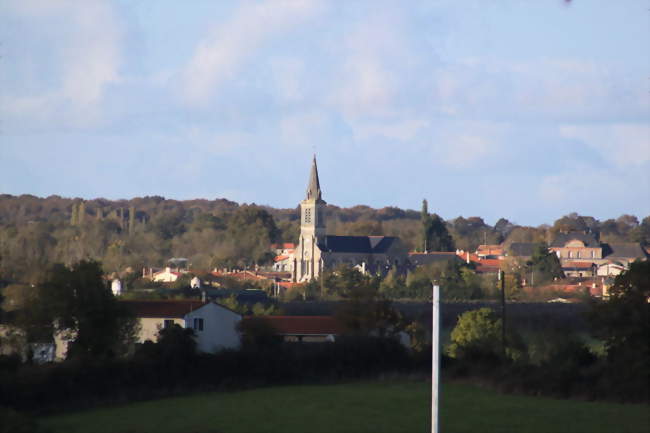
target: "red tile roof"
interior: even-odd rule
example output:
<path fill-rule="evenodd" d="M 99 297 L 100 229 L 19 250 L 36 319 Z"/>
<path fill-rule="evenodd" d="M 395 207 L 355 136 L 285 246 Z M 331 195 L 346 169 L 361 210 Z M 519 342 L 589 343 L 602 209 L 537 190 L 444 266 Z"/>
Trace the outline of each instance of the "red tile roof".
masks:
<path fill-rule="evenodd" d="M 338 323 L 334 317 L 330 316 L 265 316 L 261 317 L 257 316 L 257 318 L 261 318 L 271 325 L 280 335 L 337 335 L 343 333 L 343 327 Z"/>
<path fill-rule="evenodd" d="M 293 243 L 286 243 L 278 244 L 280 243 L 276 244 L 272 244 L 271 247 L 271 248 L 276 249 L 293 249 L 295 248 L 295 244 Z"/>
<path fill-rule="evenodd" d="M 283 281 L 285 282 L 280 282 L 277 284 L 284 288 L 289 289 L 294 287 L 301 286 L 304 284 L 302 283 L 293 282 Z"/>
<path fill-rule="evenodd" d="M 135 313 L 136 317 L 145 318 L 182 318 L 188 313 L 201 307 L 207 303 L 199 301 L 194 301 L 182 300 L 178 301 L 166 300 L 157 300 L 153 301 L 120 301 L 122 304 L 127 306 Z"/>
<path fill-rule="evenodd" d="M 562 268 L 565 269 L 590 269 L 592 266 L 592 262 L 577 262 L 573 261 L 575 262 L 566 262 L 562 264 Z"/>
<path fill-rule="evenodd" d="M 284 260 L 290 258 L 290 256 L 286 255 L 279 255 L 275 257 L 274 260 L 276 262 Z"/>
<path fill-rule="evenodd" d="M 225 273 L 221 272 L 215 271 L 211 274 L 218 277 L 228 277 L 237 279 L 242 280 L 262 280 L 267 279 L 265 276 L 256 274 L 255 272 L 250 271 L 228 272 Z"/>

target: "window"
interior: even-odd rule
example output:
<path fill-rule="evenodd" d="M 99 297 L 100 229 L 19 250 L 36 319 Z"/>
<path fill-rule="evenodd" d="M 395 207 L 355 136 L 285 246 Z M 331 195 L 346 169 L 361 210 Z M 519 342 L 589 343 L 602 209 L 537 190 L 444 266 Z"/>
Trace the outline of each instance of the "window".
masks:
<path fill-rule="evenodd" d="M 568 251 L 568 258 L 572 258 L 572 252 L 570 251 Z"/>
<path fill-rule="evenodd" d="M 591 258 L 595 258 L 595 252 L 593 249 L 591 252 Z"/>
<path fill-rule="evenodd" d="M 174 324 L 174 320 L 172 319 L 165 319 L 163 323 L 163 328 L 166 329 L 171 328 Z"/>
<path fill-rule="evenodd" d="M 305 213 L 304 220 L 305 223 L 311 223 L 311 209 L 305 209 Z"/>
<path fill-rule="evenodd" d="M 580 258 L 580 251 L 577 251 L 576 254 L 576 258 Z"/>
<path fill-rule="evenodd" d="M 204 319 L 202 318 L 194 318 L 193 321 L 193 328 L 194 330 L 203 331 L 204 327 Z"/>

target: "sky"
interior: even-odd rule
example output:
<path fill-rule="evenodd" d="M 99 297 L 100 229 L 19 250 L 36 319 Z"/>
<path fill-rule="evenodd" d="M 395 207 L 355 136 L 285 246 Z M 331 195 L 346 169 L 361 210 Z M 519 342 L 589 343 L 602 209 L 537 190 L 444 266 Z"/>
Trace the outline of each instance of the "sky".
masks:
<path fill-rule="evenodd" d="M 111 199 L 156 195 L 178 199 L 217 198 L 293 209 L 305 195 L 312 155 L 317 155 L 323 199 L 342 208 L 359 204 L 419 209 L 423 198 L 442 218 L 480 216 L 492 224 L 501 217 L 526 225 L 550 223 L 571 211 L 605 220 L 628 212 L 642 218 L 650 214 L 650 6 L 647 0 L 458 0 L 400 1 L 285 0 L 236 2 L 151 0 L 3 0 L 0 4 L 0 193 Z"/>

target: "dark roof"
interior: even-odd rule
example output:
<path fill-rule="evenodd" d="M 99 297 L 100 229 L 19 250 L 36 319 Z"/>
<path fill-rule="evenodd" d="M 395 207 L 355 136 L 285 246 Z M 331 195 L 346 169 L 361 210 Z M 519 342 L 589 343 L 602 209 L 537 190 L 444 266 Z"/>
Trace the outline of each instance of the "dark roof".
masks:
<path fill-rule="evenodd" d="M 260 318 L 267 322 L 276 330 L 277 334 L 284 335 L 334 335 L 341 334 L 343 330 L 342 326 L 338 322 L 333 316 L 256 316 L 256 318 Z M 246 321 L 248 318 L 244 318 Z"/>
<path fill-rule="evenodd" d="M 156 301 L 120 301 L 121 304 L 126 305 L 133 311 L 136 317 L 147 318 L 182 318 L 188 313 L 205 305 L 206 303 L 199 301 L 190 301 L 184 300 L 178 301 L 164 300 Z"/>
<path fill-rule="evenodd" d="M 598 241 L 593 234 L 589 233 L 577 232 L 570 232 L 568 233 L 561 233 L 556 236 L 551 245 L 551 247 L 564 247 L 568 243 L 573 240 L 578 240 L 584 243 L 585 247 L 599 247 L 600 245 Z"/>
<path fill-rule="evenodd" d="M 462 259 L 454 252 L 434 252 L 430 253 L 409 253 L 409 260 L 413 266 L 419 266 L 426 265 L 432 263 L 452 261 L 456 260 L 460 262 Z"/>
<path fill-rule="evenodd" d="M 533 255 L 535 248 L 538 244 L 536 243 L 525 243 L 517 242 L 511 244 L 509 248 L 510 254 L 513 256 L 518 256 L 529 257 Z"/>
<path fill-rule="evenodd" d="M 395 237 L 383 236 L 342 236 L 326 235 L 318 245 L 321 250 L 325 252 L 352 253 L 360 253 L 371 254 L 386 253 L 399 239 Z"/>
<path fill-rule="evenodd" d="M 603 244 L 603 257 L 608 259 L 615 258 L 624 258 L 628 259 L 639 258 L 646 258 L 647 256 L 640 244 L 636 243 L 615 243 L 610 244 Z"/>

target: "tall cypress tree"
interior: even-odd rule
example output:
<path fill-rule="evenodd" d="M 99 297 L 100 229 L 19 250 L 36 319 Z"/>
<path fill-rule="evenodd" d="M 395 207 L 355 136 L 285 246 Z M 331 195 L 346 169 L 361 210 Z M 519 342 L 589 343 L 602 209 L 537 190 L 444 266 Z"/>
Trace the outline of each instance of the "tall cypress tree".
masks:
<path fill-rule="evenodd" d="M 131 236 L 134 232 L 135 228 L 135 214 L 136 214 L 134 206 L 130 206 L 129 211 L 129 233 Z"/>
<path fill-rule="evenodd" d="M 76 226 L 78 222 L 78 212 L 77 203 L 73 202 L 72 206 L 70 223 L 72 226 Z"/>
<path fill-rule="evenodd" d="M 428 204 L 427 199 L 423 200 L 421 215 L 422 231 L 422 252 L 437 251 L 451 251 L 455 250 L 454 242 L 446 227 L 444 220 L 436 214 L 429 214 L 428 209 Z"/>
<path fill-rule="evenodd" d="M 428 212 L 428 203 L 426 199 L 423 199 L 422 206 L 421 215 L 422 233 L 421 250 L 424 252 L 428 252 L 429 246 L 429 240 L 431 229 L 431 218 Z"/>
<path fill-rule="evenodd" d="M 78 210 L 77 221 L 78 225 L 82 226 L 84 222 L 85 210 L 85 204 L 83 201 L 79 203 Z"/>

